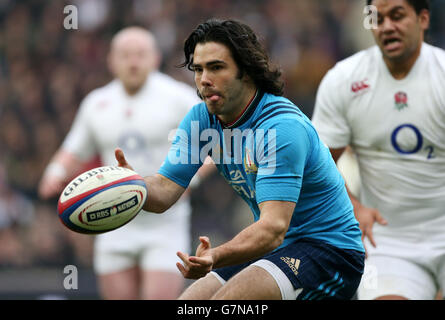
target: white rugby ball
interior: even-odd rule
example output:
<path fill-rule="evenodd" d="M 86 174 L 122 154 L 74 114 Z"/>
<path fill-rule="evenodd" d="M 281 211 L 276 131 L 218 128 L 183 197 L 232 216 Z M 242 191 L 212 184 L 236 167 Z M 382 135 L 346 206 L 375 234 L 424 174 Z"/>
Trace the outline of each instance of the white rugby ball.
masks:
<path fill-rule="evenodd" d="M 115 166 L 103 166 L 85 172 L 79 175 L 70 182 L 61 193 L 58 204 L 58 209 L 59 217 L 64 225 L 68 228 L 76 232 L 90 234 L 97 234 L 107 232 L 123 226 L 134 218 L 140 211 L 146 200 L 147 194 L 146 186 L 143 178 L 135 172 L 126 168 Z"/>

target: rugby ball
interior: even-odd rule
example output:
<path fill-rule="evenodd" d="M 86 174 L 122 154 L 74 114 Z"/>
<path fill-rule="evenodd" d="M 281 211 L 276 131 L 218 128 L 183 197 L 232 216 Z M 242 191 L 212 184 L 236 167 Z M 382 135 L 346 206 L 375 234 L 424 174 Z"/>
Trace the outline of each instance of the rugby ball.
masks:
<path fill-rule="evenodd" d="M 134 218 L 141 210 L 146 200 L 147 194 L 146 186 L 143 178 L 135 172 L 126 168 L 115 166 L 103 166 L 85 172 L 79 175 L 70 182 L 65 188 L 61 194 L 58 203 L 58 211 L 61 222 L 68 228 L 76 232 L 87 234 L 97 234 L 107 232 L 123 226 Z"/>

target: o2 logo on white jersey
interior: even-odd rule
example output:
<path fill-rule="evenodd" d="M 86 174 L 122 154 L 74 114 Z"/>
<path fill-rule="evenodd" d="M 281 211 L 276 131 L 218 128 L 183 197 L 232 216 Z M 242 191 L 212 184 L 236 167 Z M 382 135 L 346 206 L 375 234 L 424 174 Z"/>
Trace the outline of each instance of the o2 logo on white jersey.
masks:
<path fill-rule="evenodd" d="M 135 131 L 126 132 L 119 137 L 118 142 L 118 146 L 123 149 L 123 150 L 127 155 L 132 156 L 145 157 L 147 161 L 151 158 L 148 151 L 148 147 L 145 139 L 139 132 Z"/>
<path fill-rule="evenodd" d="M 424 142 L 423 136 L 419 129 L 415 125 L 407 123 L 409 124 L 402 124 L 395 128 L 391 135 L 391 143 L 395 150 L 399 153 L 405 155 L 413 154 L 418 152 L 422 150 L 426 150 L 428 154 L 427 155 L 427 159 L 431 159 L 435 157 L 434 150 L 434 146 L 428 146 L 423 149 L 423 140 Z M 409 148 L 397 139 L 402 135 L 407 136 L 405 135 L 415 136 L 415 143 Z M 410 146 L 412 141 L 414 141 L 411 136 L 410 138 L 406 140 L 410 140 Z"/>

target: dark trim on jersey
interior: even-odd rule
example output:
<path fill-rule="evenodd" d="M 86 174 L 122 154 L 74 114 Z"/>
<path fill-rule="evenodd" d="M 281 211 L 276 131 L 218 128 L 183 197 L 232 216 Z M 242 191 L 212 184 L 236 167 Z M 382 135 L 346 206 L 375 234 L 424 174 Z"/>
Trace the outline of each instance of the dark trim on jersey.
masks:
<path fill-rule="evenodd" d="M 279 111 L 275 113 L 263 118 L 260 119 L 263 120 L 259 122 L 257 126 L 257 127 L 252 127 L 252 130 L 256 130 L 257 128 L 259 126 L 264 122 L 267 120 L 280 114 L 291 114 L 300 116 L 297 112 L 293 111 Z"/>
<path fill-rule="evenodd" d="M 232 122 L 228 123 L 225 124 L 225 127 L 228 128 L 229 128 L 233 126 L 242 118 L 244 114 L 251 105 L 252 101 L 254 100 L 258 93 L 258 90 L 256 90 L 255 93 L 248 102 L 242 111 Z"/>
<path fill-rule="evenodd" d="M 229 124 L 224 124 L 224 123 L 220 121 L 221 124 L 224 129 L 231 129 L 239 126 L 245 123 L 250 117 L 254 112 L 259 103 L 262 99 L 264 95 L 263 91 L 257 90 L 251 102 L 247 105 L 245 109 L 239 117 L 233 122 Z"/>
<path fill-rule="evenodd" d="M 289 102 L 283 101 L 275 101 L 264 106 L 262 111 L 262 115 L 264 115 L 270 113 L 270 112 L 279 108 L 285 108 L 294 110 L 301 114 L 301 112 L 297 107 L 295 104 Z M 274 108 L 270 108 L 273 106 L 275 106 Z"/>
<path fill-rule="evenodd" d="M 293 103 L 285 101 L 276 101 L 269 103 L 263 106 L 263 111 L 269 107 L 273 105 L 280 104 L 291 106 L 297 107 L 293 104 Z"/>
<path fill-rule="evenodd" d="M 277 110 L 288 110 L 295 111 L 301 118 L 301 111 L 294 105 L 289 105 L 291 104 L 284 105 L 280 104 L 280 105 L 272 107 L 266 108 L 268 109 L 263 109 L 263 111 L 261 115 L 262 117 L 269 114 L 274 111 Z"/>
<path fill-rule="evenodd" d="M 214 125 L 216 121 L 215 120 L 215 115 L 210 114 L 208 111 L 209 110 L 207 110 L 210 122 L 211 127 L 212 126 Z"/>
<path fill-rule="evenodd" d="M 255 120 L 251 125 L 250 127 L 254 130 L 260 125 L 267 120 L 274 116 L 281 114 L 293 114 L 297 115 L 301 118 L 301 111 L 298 110 L 295 105 L 291 105 L 289 104 L 285 105 L 281 104 L 276 106 L 275 106 L 266 110 L 266 112 L 263 112 L 260 117 Z M 274 106 L 278 103 L 273 103 Z M 272 103 L 267 106 L 272 106 Z M 278 109 L 278 112 L 274 112 L 277 111 Z"/>

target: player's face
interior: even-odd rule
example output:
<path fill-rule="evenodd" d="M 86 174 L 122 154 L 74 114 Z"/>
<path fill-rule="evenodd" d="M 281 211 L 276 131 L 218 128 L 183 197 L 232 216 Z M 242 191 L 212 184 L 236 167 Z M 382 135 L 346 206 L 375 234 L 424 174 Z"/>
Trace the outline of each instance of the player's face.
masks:
<path fill-rule="evenodd" d="M 136 93 L 142 86 L 145 82 L 149 73 L 157 68 L 157 56 L 155 51 L 148 40 L 142 35 L 131 35 L 131 34 L 117 41 L 112 48 L 110 56 L 110 67 L 115 76 L 122 81 L 127 91 L 132 94 Z"/>
<path fill-rule="evenodd" d="M 214 42 L 198 43 L 194 49 L 193 61 L 194 77 L 197 88 L 208 109 L 211 114 L 216 114 L 220 119 L 226 123 L 232 122 L 240 114 L 251 98 L 252 84 L 250 80 L 247 76 L 239 77 L 239 69 L 231 54 L 230 50 L 223 44 Z"/>
<path fill-rule="evenodd" d="M 429 14 L 427 10 L 422 11 L 418 15 L 413 7 L 405 0 L 375 0 L 371 3 L 376 6 L 378 11 L 378 28 L 373 30 L 373 35 L 385 58 L 394 61 L 406 59 L 410 58 L 420 51 L 420 45 L 424 38 L 424 31 L 428 28 L 429 20 Z"/>

